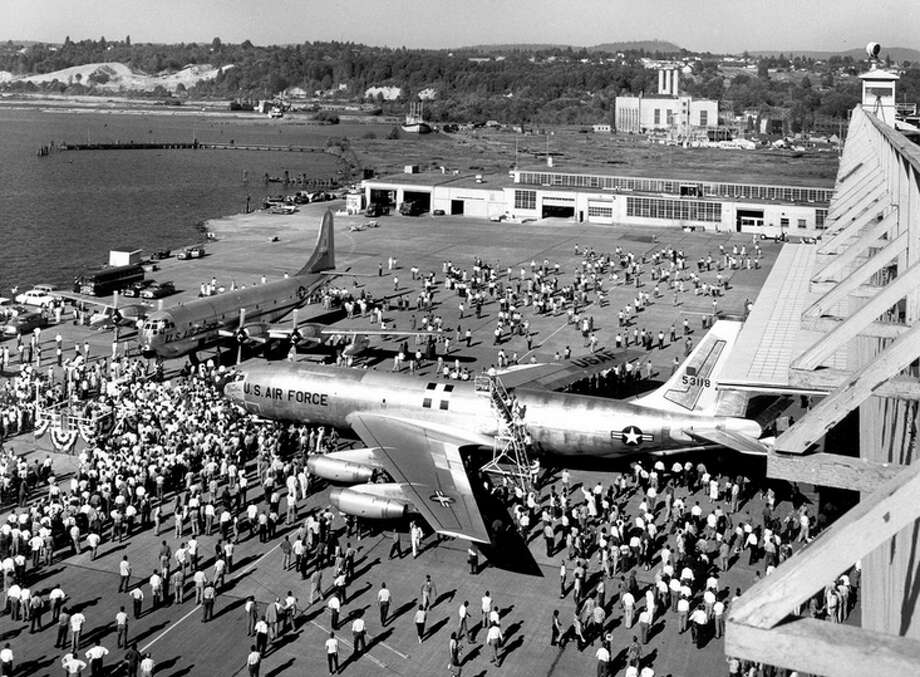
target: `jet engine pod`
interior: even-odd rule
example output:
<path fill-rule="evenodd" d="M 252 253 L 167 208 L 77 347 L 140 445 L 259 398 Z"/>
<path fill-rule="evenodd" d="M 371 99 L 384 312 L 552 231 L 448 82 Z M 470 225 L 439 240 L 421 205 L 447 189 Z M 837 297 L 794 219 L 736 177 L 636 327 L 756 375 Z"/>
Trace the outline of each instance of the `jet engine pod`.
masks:
<path fill-rule="evenodd" d="M 881 47 L 879 43 L 875 42 L 869 42 L 866 47 L 866 52 L 870 59 L 874 59 L 878 57 Z"/>
<path fill-rule="evenodd" d="M 337 509 L 346 514 L 372 519 L 401 519 L 407 514 L 407 505 L 403 502 L 362 492 L 349 488 L 335 488 L 330 491 L 329 500 Z"/>
<path fill-rule="evenodd" d="M 374 473 L 374 468 L 369 466 L 330 457 L 326 455 L 313 455 L 307 459 L 307 467 L 310 472 L 328 481 L 351 484 L 358 484 L 370 481 Z"/>

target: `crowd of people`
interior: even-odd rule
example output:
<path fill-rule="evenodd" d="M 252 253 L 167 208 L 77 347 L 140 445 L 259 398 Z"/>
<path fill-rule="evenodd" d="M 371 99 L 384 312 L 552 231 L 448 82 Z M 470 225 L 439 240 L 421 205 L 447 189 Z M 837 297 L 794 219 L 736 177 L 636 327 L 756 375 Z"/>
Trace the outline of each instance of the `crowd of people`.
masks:
<path fill-rule="evenodd" d="M 92 356 L 78 345 L 68 359 L 56 338 L 57 357 L 48 369 L 21 352 L 18 375 L 0 383 L 0 440 L 29 429 L 35 405 L 67 401 L 87 411 L 111 411 L 115 426 L 80 452 L 77 472 L 60 483 L 50 458 L 26 462 L 9 451 L 0 452 L 3 505 L 15 505 L 0 529 L 0 564 L 3 570 L 3 611 L 41 631 L 46 610 L 57 629 L 62 666 L 69 675 L 101 664 L 110 650 L 87 638 L 85 612 L 58 585 L 43 593 L 35 590 L 45 571 L 62 558 L 86 551 L 95 559 L 102 547 L 150 530 L 158 537 L 169 526 L 154 571 L 135 572 L 126 556 L 119 565 L 119 592 L 129 595 L 134 619 L 150 608 L 179 603 L 191 595 L 202 605 L 202 622 L 211 622 L 218 596 L 233 585 L 235 546 L 248 539 L 280 543 L 284 568 L 299 572 L 308 591 L 280 596 L 266 604 L 246 599 L 249 674 L 256 674 L 263 659 L 317 603 L 329 610 L 332 632 L 323 642 L 330 672 L 340 671 L 338 630 L 357 572 L 355 564 L 364 526 L 348 517 L 343 529 L 331 509 L 300 510 L 315 488 L 305 466 L 306 455 L 336 448 L 335 434 L 318 428 L 258 422 L 234 409 L 220 394 L 229 372 L 208 362 L 164 384 L 142 359 Z M 813 537 L 819 525 L 804 503 L 780 513 L 772 489 L 762 491 L 763 513 L 753 515 L 749 507 L 757 489 L 745 478 L 710 473 L 703 465 L 639 462 L 609 483 L 575 489 L 566 469 L 553 483 L 540 483 L 536 472 L 529 492 L 497 482 L 492 490 L 506 505 L 523 540 L 543 539 L 546 557 L 557 563 L 564 609 L 555 612 L 545 637 L 552 644 L 597 648 L 598 674 L 654 675 L 653 665 L 642 653 L 657 624 L 675 624 L 698 647 L 721 635 L 732 600 L 741 592 L 723 581 L 743 555 L 761 578 Z M 448 378 L 470 377 L 450 356 L 475 340 L 494 343 L 499 368 L 532 356 L 539 337 L 527 314 L 565 316 L 567 327 L 592 351 L 599 348 L 595 316 L 618 317 L 623 344 L 654 350 L 687 338 L 687 318 L 667 332 L 640 328 L 643 310 L 673 291 L 676 303 L 690 292 L 717 297 L 726 284 L 721 271 L 758 267 L 761 253 L 754 243 L 699 260 L 693 273 L 681 251 L 667 248 L 642 256 L 620 249 L 605 254 L 574 248 L 581 261 L 567 282 L 558 264 L 534 261 L 517 271 L 478 259 L 467 270 L 445 260 L 440 276 L 411 268 L 410 279 L 421 287 L 413 301 L 394 274 L 396 309 L 412 314 L 407 329 L 431 332 L 412 347 L 402 341 L 393 369 L 415 371 L 429 365 Z M 486 590 L 477 625 L 468 599 L 459 604 L 447 649 L 451 672 L 458 675 L 464 662 L 462 644 L 481 632 L 494 665 L 508 657 L 507 639 L 519 628 L 503 628 L 501 606 Z M 803 613 L 841 623 L 854 605 L 859 587 L 858 567 L 832 582 L 800 609 Z M 327 307 L 343 306 L 349 318 L 360 314 L 386 329 L 393 300 L 375 300 L 364 290 L 327 288 L 319 299 Z M 156 663 L 128 637 L 129 614 L 122 607 L 115 619 L 117 645 L 131 674 L 152 674 Z M 429 577 L 418 592 L 422 602 L 412 616 L 420 644 L 431 637 L 428 614 L 443 601 Z M 641 367 L 623 365 L 576 385 L 597 393 L 641 377 Z M 655 283 L 615 313 L 609 308 L 611 288 L 637 284 L 644 277 Z M 367 649 L 368 621 L 360 614 L 350 616 L 355 659 Z M 731 659 L 729 674 L 778 675 L 782 672 Z M 382 583 L 377 595 L 381 628 L 391 622 L 389 590 Z M 484 307 L 495 312 L 495 326 L 488 339 L 474 323 L 483 319 Z M 419 555 L 422 529 L 412 527 L 410 553 Z M 456 326 L 445 324 L 451 303 L 456 304 Z M 478 573 L 478 551 L 470 548 L 471 573 Z M 397 531 L 391 557 L 403 555 Z"/>

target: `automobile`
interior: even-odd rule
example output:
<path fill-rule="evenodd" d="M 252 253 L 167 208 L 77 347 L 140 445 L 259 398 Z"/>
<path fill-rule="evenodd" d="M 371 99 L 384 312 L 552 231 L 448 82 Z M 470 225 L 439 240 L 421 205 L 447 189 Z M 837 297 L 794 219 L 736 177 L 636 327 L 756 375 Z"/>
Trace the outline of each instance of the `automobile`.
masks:
<path fill-rule="evenodd" d="M 140 297 L 147 299 L 155 299 L 167 296 L 176 293 L 175 284 L 171 281 L 165 281 L 163 282 L 156 282 L 145 288 L 140 293 Z"/>
<path fill-rule="evenodd" d="M 445 210 L 441 209 L 434 209 L 432 213 L 433 216 L 444 216 L 445 214 Z"/>
<path fill-rule="evenodd" d="M 502 222 L 508 219 L 508 213 L 503 213 L 501 214 L 496 214 L 489 216 L 489 220 L 493 222 Z"/>
<path fill-rule="evenodd" d="M 160 260 L 167 258 L 172 255 L 170 249 L 163 248 L 155 250 L 152 254 L 150 258 L 155 261 Z"/>
<path fill-rule="evenodd" d="M 365 210 L 365 216 L 370 218 L 377 217 L 387 215 L 389 212 L 389 208 L 383 204 L 377 203 L 371 203 Z"/>
<path fill-rule="evenodd" d="M 203 257 L 205 252 L 204 247 L 200 246 L 193 246 L 191 247 L 187 247 L 183 249 L 178 253 L 177 258 L 180 260 L 194 259 Z"/>
<path fill-rule="evenodd" d="M 32 333 L 37 328 L 45 328 L 48 324 L 48 319 L 43 312 L 31 310 L 29 311 L 21 312 L 7 321 L 3 328 L 3 334 L 7 336 L 23 335 Z"/>
<path fill-rule="evenodd" d="M 132 297 L 132 298 L 141 296 L 143 291 L 155 282 L 153 280 L 145 279 L 136 282 L 123 290 L 122 295 L 126 297 Z"/>
<path fill-rule="evenodd" d="M 53 285 L 40 284 L 42 285 L 36 285 L 31 289 L 25 292 L 16 295 L 14 299 L 16 303 L 40 307 L 44 307 L 49 306 L 62 298 L 54 292 L 57 292 L 57 287 Z"/>

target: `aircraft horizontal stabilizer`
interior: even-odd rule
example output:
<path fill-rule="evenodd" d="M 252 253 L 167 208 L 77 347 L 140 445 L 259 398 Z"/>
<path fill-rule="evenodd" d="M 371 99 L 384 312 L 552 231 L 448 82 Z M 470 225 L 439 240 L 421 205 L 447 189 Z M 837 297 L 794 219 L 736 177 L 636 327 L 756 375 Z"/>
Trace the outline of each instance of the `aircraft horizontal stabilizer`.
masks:
<path fill-rule="evenodd" d="M 756 455 L 762 456 L 767 454 L 769 449 L 763 442 L 740 432 L 728 431 L 716 429 L 700 429 L 694 428 L 683 431 L 688 435 L 703 442 L 708 442 L 726 447 L 743 454 Z"/>

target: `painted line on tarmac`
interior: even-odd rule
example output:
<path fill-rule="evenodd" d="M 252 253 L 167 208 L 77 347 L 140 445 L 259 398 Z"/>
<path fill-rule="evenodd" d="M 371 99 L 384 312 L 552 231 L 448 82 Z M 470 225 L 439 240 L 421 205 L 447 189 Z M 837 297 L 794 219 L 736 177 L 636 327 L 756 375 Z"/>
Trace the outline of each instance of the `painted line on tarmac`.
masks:
<path fill-rule="evenodd" d="M 198 604 L 174 623 L 141 648 L 141 653 L 147 650 L 154 644 L 201 608 L 201 604 Z M 253 569 L 267 556 L 280 547 L 280 541 L 278 544 L 266 552 L 256 560 L 246 567 L 241 573 L 248 573 L 249 570 Z"/>
<path fill-rule="evenodd" d="M 536 352 L 536 348 L 541 348 L 548 341 L 554 336 L 565 328 L 571 324 L 567 321 L 566 321 L 550 334 L 544 338 L 536 347 L 535 349 L 527 351 L 521 356 L 520 360 L 532 353 Z"/>
<path fill-rule="evenodd" d="M 146 651 L 155 643 L 161 639 L 173 629 L 196 612 L 202 606 L 198 604 L 169 627 L 167 628 L 148 643 L 140 649 L 141 653 Z"/>
<path fill-rule="evenodd" d="M 378 660 L 369 653 L 365 652 L 362 656 L 365 656 L 379 668 L 387 668 L 386 664 Z M 324 632 L 325 636 L 329 634 L 330 630 L 321 625 L 314 620 L 310 623 Z M 338 641 L 348 647 L 353 649 L 353 645 L 345 639 L 340 637 Z"/>

